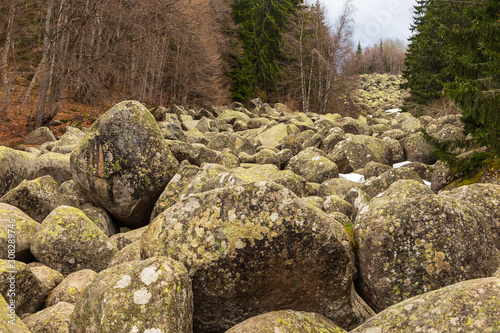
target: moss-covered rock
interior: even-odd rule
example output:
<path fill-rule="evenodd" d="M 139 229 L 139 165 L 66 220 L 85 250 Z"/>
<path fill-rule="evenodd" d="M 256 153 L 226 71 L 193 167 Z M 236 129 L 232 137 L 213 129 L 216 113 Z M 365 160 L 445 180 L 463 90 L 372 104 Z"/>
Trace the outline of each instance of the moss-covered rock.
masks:
<path fill-rule="evenodd" d="M 339 150 L 343 152 L 347 158 L 352 170 L 362 169 L 368 162 L 373 161 L 387 165 L 392 165 L 392 153 L 390 149 L 383 140 L 373 137 L 361 135 L 355 135 L 347 137 L 347 139 L 340 142 L 335 146 L 335 150 Z"/>
<path fill-rule="evenodd" d="M 315 333 L 347 333 L 347 332 L 328 319 L 320 314 L 289 310 L 283 310 L 281 311 L 269 312 L 246 320 L 231 328 L 225 333 L 277 333 L 275 332 L 286 333 L 306 332 Z"/>
<path fill-rule="evenodd" d="M 237 156 L 239 153 L 243 152 L 247 153 L 251 155 L 255 154 L 255 149 L 252 143 L 246 138 L 237 134 L 233 133 L 220 133 L 212 140 L 208 143 L 207 148 L 209 148 L 218 151 L 222 151 L 226 148 L 229 148 L 233 154 Z"/>
<path fill-rule="evenodd" d="M 402 199 L 398 198 L 380 206 L 372 202 L 359 213 L 356 219 L 355 236 L 358 246 L 359 268 L 359 291 L 368 304 L 377 312 L 405 299 L 464 280 L 492 276 L 500 263 L 488 222 L 484 221 L 484 216 L 470 204 L 458 199 L 431 194 Z"/>
<path fill-rule="evenodd" d="M 0 202 L 14 206 L 18 208 L 38 222 L 42 222 L 48 214 L 60 204 L 60 194 L 58 190 L 58 184 L 52 177 L 47 175 L 30 181 L 25 180 L 16 187 L 12 189 L 2 197 L 0 198 Z"/>
<path fill-rule="evenodd" d="M 247 124 L 250 120 L 250 117 L 246 114 L 242 112 L 234 110 L 228 109 L 224 109 L 219 113 L 218 118 L 219 120 L 223 120 L 228 123 L 232 124 L 238 120 L 240 120 Z"/>
<path fill-rule="evenodd" d="M 255 138 L 260 141 L 263 146 L 274 147 L 278 147 L 282 144 L 289 135 L 297 135 L 300 131 L 296 125 L 290 124 L 279 124 L 272 127 L 257 135 Z"/>
<path fill-rule="evenodd" d="M 140 259 L 140 240 L 138 240 L 120 249 L 120 250 L 111 260 L 108 265 L 108 268 L 127 262 Z"/>
<path fill-rule="evenodd" d="M 2 295 L 0 295 L 0 331 L 3 333 L 31 333 L 27 326 L 26 326 L 22 320 L 17 317 L 15 310 L 15 305 L 11 304 L 6 301 Z"/>
<path fill-rule="evenodd" d="M 322 150 L 326 153 L 329 154 L 331 153 L 337 144 L 345 139 L 344 134 L 345 136 L 345 132 L 339 127 L 334 127 L 328 131 L 325 137 L 322 141 L 320 148 Z"/>
<path fill-rule="evenodd" d="M 489 224 L 497 248 L 500 250 L 500 185 L 494 184 L 472 184 L 470 185 L 462 186 L 450 191 L 443 191 L 439 194 L 456 198 L 464 201 L 473 204 L 475 208 L 479 210 L 483 213 L 485 222 Z"/>
<path fill-rule="evenodd" d="M 58 190 L 60 194 L 60 204 L 74 207 L 79 208 L 90 202 L 88 200 L 80 190 L 73 180 L 68 180 L 63 183 L 59 186 Z"/>
<path fill-rule="evenodd" d="M 363 169 L 363 174 L 366 179 L 370 178 L 371 177 L 377 177 L 383 173 L 388 171 L 392 169 L 392 167 L 390 166 L 375 162 L 371 161 L 373 162 L 368 162 Z"/>
<path fill-rule="evenodd" d="M 141 262 L 137 261 L 126 263 L 112 267 L 100 273 L 85 290 L 82 296 L 76 304 L 70 323 L 70 332 L 74 333 L 89 332 L 101 333 L 108 332 L 168 332 L 192 333 L 193 298 L 191 283 L 185 267 L 180 263 L 166 257 L 155 257 Z"/>
<path fill-rule="evenodd" d="M 95 207 L 91 205 L 84 205 L 81 210 L 84 214 L 98 227 L 103 231 L 106 236 L 110 237 L 115 234 L 117 234 L 120 230 L 118 226 L 110 217 L 106 210 L 100 207 Z"/>
<path fill-rule="evenodd" d="M 191 164 L 199 166 L 203 163 L 215 163 L 217 156 L 217 152 L 211 149 L 206 148 L 203 144 L 192 144 L 179 141 L 167 141 L 169 146 L 170 150 L 176 159 L 180 162 L 187 160 Z"/>
<path fill-rule="evenodd" d="M 85 288 L 91 284 L 97 273 L 92 270 L 88 269 L 84 269 L 70 274 L 66 277 L 52 290 L 45 303 L 45 307 L 50 307 L 55 305 L 61 302 L 65 302 L 69 303 L 74 304 L 80 299 Z"/>
<path fill-rule="evenodd" d="M 364 184 L 359 187 L 372 198 L 389 188 L 390 185 L 399 180 L 404 179 L 409 179 L 417 181 L 423 183 L 421 179 L 416 172 L 411 169 L 404 167 L 392 169 L 383 173 L 377 177 L 369 180 Z"/>
<path fill-rule="evenodd" d="M 67 126 L 66 129 L 66 133 L 62 135 L 53 147 L 51 151 L 55 153 L 68 154 L 72 152 L 76 147 L 83 139 L 85 135 L 85 133 L 79 129 L 71 126 Z"/>
<path fill-rule="evenodd" d="M 31 271 L 41 282 L 43 286 L 44 294 L 49 295 L 52 290 L 60 283 L 61 283 L 64 278 L 62 274 L 55 270 L 41 263 L 37 262 L 33 262 L 28 264 L 28 266 Z"/>
<path fill-rule="evenodd" d="M 336 195 L 326 196 L 326 199 L 323 204 L 323 208 L 325 212 L 329 214 L 335 212 L 340 212 L 352 219 L 355 217 L 355 210 L 353 206 L 349 202 L 345 201 L 342 197 Z"/>
<path fill-rule="evenodd" d="M 324 197 L 332 195 L 344 196 L 344 194 L 348 192 L 351 188 L 360 186 L 360 184 L 345 179 L 337 178 L 333 178 L 321 183 L 318 195 Z"/>
<path fill-rule="evenodd" d="M 4 203 L 0 203 L 0 259 L 11 259 L 26 262 L 32 261 L 33 257 L 30 251 L 30 247 L 34 237 L 41 227 L 40 224 L 24 213 L 16 207 Z"/>
<path fill-rule="evenodd" d="M 218 154 L 215 160 L 215 163 L 217 163 L 229 168 L 239 167 L 241 162 L 239 157 L 233 154 L 229 148 L 226 148 Z M 245 154 L 243 155 L 251 156 L 244 152 L 243 152 L 238 155 L 240 155 Z"/>
<path fill-rule="evenodd" d="M 65 206 L 60 206 L 51 212 L 43 222 L 40 230 L 35 236 L 31 245 L 31 251 L 37 260 L 58 271 L 65 275 L 83 269 L 92 269 L 98 272 L 106 268 L 109 261 L 118 250 L 109 240 L 102 230 L 98 227 L 80 210 L 73 207 Z"/>
<path fill-rule="evenodd" d="M 399 125 L 401 130 L 405 132 L 405 133 L 409 133 L 413 134 L 419 132 L 423 130 L 423 127 L 421 123 L 418 119 L 411 116 L 401 121 Z"/>
<path fill-rule="evenodd" d="M 265 148 L 260 150 L 256 155 L 255 153 L 255 163 L 258 164 L 271 164 L 280 167 L 280 166 L 282 162 L 279 155 L 273 150 L 269 148 Z"/>
<path fill-rule="evenodd" d="M 337 165 L 326 157 L 325 154 L 317 149 L 308 148 L 295 156 L 290 160 L 286 167 L 287 170 L 290 170 L 306 179 L 306 181 L 320 183 L 332 178 L 338 178 L 339 173 Z"/>
<path fill-rule="evenodd" d="M 54 153 L 50 152 L 42 155 L 37 158 L 35 162 L 36 170 L 34 176 L 37 177 L 41 177 L 46 175 L 50 175 L 58 184 L 62 184 L 64 182 L 72 179 L 70 164 L 70 156 L 66 154 L 62 154 Z"/>
<path fill-rule="evenodd" d="M 405 161 L 406 157 L 404 149 L 400 142 L 397 140 L 386 137 L 382 139 L 382 140 L 390 150 L 392 155 L 392 163 L 397 163 Z"/>
<path fill-rule="evenodd" d="M 498 309 L 500 290 L 500 278 L 483 278 L 485 279 L 468 280 L 411 298 L 390 307 L 370 319 L 350 333 L 399 332 L 496 332 L 500 326 L 500 318 Z"/>
<path fill-rule="evenodd" d="M 325 213 L 311 207 L 287 189 L 272 182 L 258 182 L 218 189 L 190 196 L 170 208 L 156 218 L 141 239 L 141 254 L 143 258 L 159 255 L 166 255 L 184 263 L 192 276 L 195 305 L 194 324 L 196 332 L 216 332 L 228 329 L 241 321 L 262 313 L 279 309 L 285 306 L 300 310 L 317 312 L 350 329 L 366 319 L 354 312 L 350 293 L 354 269 L 350 246 L 341 224 L 333 220 Z"/>
<path fill-rule="evenodd" d="M 408 161 L 419 162 L 430 165 L 434 164 L 436 161 L 432 153 L 433 149 L 424 139 L 423 133 L 417 133 L 404 138 L 399 142 L 401 142 L 405 152 L 406 158 Z"/>
<path fill-rule="evenodd" d="M 28 180 L 33 179 L 36 169 L 36 157 L 32 154 L 12 149 L 4 146 L 0 146 L 0 196 L 2 196 L 10 190 L 20 184 L 24 180 Z"/>
<path fill-rule="evenodd" d="M 74 305 L 66 302 L 60 302 L 55 305 L 24 318 L 23 321 L 29 329 L 31 333 L 44 333 L 48 332 L 53 333 L 69 333 L 69 324 L 71 316 L 74 310 Z"/>
<path fill-rule="evenodd" d="M 126 232 L 118 233 L 110 237 L 110 242 L 114 245 L 120 250 L 129 245 L 139 240 L 140 240 L 141 235 L 147 230 L 148 226 L 147 226 L 132 230 Z"/>
<path fill-rule="evenodd" d="M 99 118 L 92 126 L 83 140 L 71 155 L 71 166 L 74 180 L 84 194 L 95 204 L 105 208 L 116 218 L 124 224 L 132 228 L 140 227 L 148 223 L 150 214 L 156 201 L 166 185 L 176 172 L 178 163 L 171 153 L 153 117 L 143 105 L 134 101 L 125 101 L 116 105 Z"/>
<path fill-rule="evenodd" d="M 0 293 L 9 304 L 14 300 L 15 302 L 15 311 L 18 316 L 27 313 L 33 313 L 42 308 L 45 299 L 47 295 L 42 283 L 32 272 L 27 265 L 21 262 L 13 260 L 4 260 L 0 259 Z"/>
<path fill-rule="evenodd" d="M 53 142 L 57 140 L 54 135 L 48 127 L 43 126 L 36 129 L 28 134 L 23 142 L 27 145 L 41 145 L 46 142 Z"/>

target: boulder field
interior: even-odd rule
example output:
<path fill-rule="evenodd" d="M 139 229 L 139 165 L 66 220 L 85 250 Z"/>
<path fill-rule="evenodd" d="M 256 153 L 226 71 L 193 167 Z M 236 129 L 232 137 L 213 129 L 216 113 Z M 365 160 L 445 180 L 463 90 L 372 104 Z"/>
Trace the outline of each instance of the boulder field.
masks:
<path fill-rule="evenodd" d="M 88 333 L 121 332 L 143 333 L 332 332 L 499 332 L 500 322 L 500 184 L 486 183 L 446 187 L 454 178 L 446 167 L 432 157 L 432 148 L 423 140 L 423 131 L 438 138 L 466 139 L 457 116 L 415 118 L 408 113 L 378 111 L 356 119 L 333 114 L 291 112 L 284 104 L 269 105 L 255 99 L 251 111 L 240 104 L 196 110 L 179 106 L 149 110 L 137 101 L 125 101 L 112 107 L 88 129 L 67 128 L 67 133 L 57 140 L 48 128 L 39 129 L 28 136 L 26 152 L 0 146 L 0 332 Z"/>

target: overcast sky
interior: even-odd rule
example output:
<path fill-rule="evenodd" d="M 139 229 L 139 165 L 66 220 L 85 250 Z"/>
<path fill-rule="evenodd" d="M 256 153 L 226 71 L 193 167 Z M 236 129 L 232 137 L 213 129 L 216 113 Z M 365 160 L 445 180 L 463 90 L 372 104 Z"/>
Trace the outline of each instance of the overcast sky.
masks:
<path fill-rule="evenodd" d="M 414 0 L 388 0 L 384 1 L 376 0 L 352 0 L 355 10 L 354 18 L 355 24 L 354 38 L 356 45 L 359 40 L 364 48 L 377 42 L 381 39 L 386 39 L 399 38 L 406 42 L 410 34 L 409 28 L 412 21 L 413 6 L 417 2 Z M 325 5 L 330 23 L 333 25 L 335 21 L 342 9 L 345 0 L 320 0 Z"/>

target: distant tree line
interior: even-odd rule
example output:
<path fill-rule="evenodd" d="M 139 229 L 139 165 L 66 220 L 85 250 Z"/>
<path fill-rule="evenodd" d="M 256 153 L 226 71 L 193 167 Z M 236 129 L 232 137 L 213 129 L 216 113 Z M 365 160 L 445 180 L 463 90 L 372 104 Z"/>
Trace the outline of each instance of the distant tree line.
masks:
<path fill-rule="evenodd" d="M 64 98 L 87 104 L 97 104 L 115 97 L 135 99 L 150 105 L 190 104 L 201 105 L 207 102 L 218 104 L 234 101 L 245 103 L 253 97 L 260 97 L 268 102 L 283 101 L 305 111 L 326 112 L 336 99 L 349 93 L 353 88 L 356 75 L 354 49 L 351 40 L 353 11 L 349 0 L 331 29 L 326 21 L 324 9 L 319 2 L 309 5 L 298 0 L 35 0 L 4 0 L 0 5 L 0 74 L 3 96 L 0 108 L 0 117 L 12 103 L 23 103 L 31 96 L 36 96 L 35 127 L 47 124 L 60 110 Z M 21 97 L 13 100 L 11 90 L 19 80 L 28 80 Z"/>
<path fill-rule="evenodd" d="M 405 55 L 407 47 L 404 41 L 399 39 L 388 39 L 386 40 L 382 40 L 378 43 L 368 46 L 363 49 L 359 43 L 356 51 L 356 55 L 360 74 L 382 73 L 388 73 L 397 75 L 401 74 L 404 67 Z"/>

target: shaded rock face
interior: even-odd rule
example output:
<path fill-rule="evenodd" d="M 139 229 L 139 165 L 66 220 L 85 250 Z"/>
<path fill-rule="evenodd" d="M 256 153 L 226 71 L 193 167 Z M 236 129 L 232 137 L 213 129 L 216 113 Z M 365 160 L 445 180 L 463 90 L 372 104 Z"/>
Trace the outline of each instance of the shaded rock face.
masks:
<path fill-rule="evenodd" d="M 106 209 L 118 220 L 130 228 L 141 227 L 149 222 L 149 216 L 155 203 L 165 186 L 177 171 L 178 162 L 171 153 L 153 117 L 143 105 L 134 101 L 126 101 L 116 105 L 97 120 L 92 126 L 85 137 L 71 155 L 71 167 L 74 180 L 81 190 L 93 203 Z"/>
<path fill-rule="evenodd" d="M 80 299 L 85 288 L 92 283 L 92 281 L 97 274 L 97 273 L 89 269 L 85 269 L 73 273 L 67 276 L 57 287 L 52 290 L 50 294 L 45 301 L 46 307 L 49 307 L 57 304 L 60 302 L 65 302 L 69 303 L 74 304 Z"/>
<path fill-rule="evenodd" d="M 24 143 L 27 145 L 41 145 L 46 142 L 52 142 L 57 141 L 55 137 L 48 127 L 41 127 L 37 129 L 28 134 L 25 139 Z"/>
<path fill-rule="evenodd" d="M 47 332 L 54 333 L 68 333 L 70 318 L 74 310 L 74 305 L 66 302 L 60 302 L 55 305 L 27 317 L 23 320 L 32 333 L 43 333 Z"/>
<path fill-rule="evenodd" d="M 390 307 L 370 319 L 360 326 L 350 332 L 352 333 L 393 332 L 496 332 L 500 326 L 500 317 L 498 313 L 498 309 L 500 290 L 500 278 L 484 278 L 457 283 L 438 290 L 414 297 Z"/>
<path fill-rule="evenodd" d="M 0 146 L 0 196 L 2 196 L 10 190 L 20 184 L 24 179 L 32 179 L 36 170 L 36 159 L 34 155 L 2 146 Z"/>
<path fill-rule="evenodd" d="M 223 332 L 238 323 L 253 316 L 285 307 L 320 313 L 343 327 L 352 328 L 366 319 L 355 313 L 351 291 L 354 270 L 352 253 L 342 226 L 326 214 L 306 204 L 287 189 L 272 182 L 258 182 L 218 189 L 190 196 L 168 209 L 155 219 L 141 239 L 141 256 L 145 258 L 157 255 L 166 255 L 185 263 L 192 279 L 195 306 L 194 321 L 194 332 Z"/>
<path fill-rule="evenodd" d="M 283 333 L 308 332 L 313 333 L 348 333 L 326 317 L 315 313 L 312 313 L 288 310 L 271 312 L 250 318 L 228 330 L 226 333 L 274 333 L 278 332 Z"/>
<path fill-rule="evenodd" d="M 335 150 L 339 150 L 343 152 L 347 158 L 352 169 L 355 170 L 363 168 L 367 163 L 372 161 L 387 165 L 392 165 L 392 153 L 389 147 L 380 139 L 363 135 L 355 135 L 347 138 L 347 139 L 340 142 L 335 146 Z"/>
<path fill-rule="evenodd" d="M 163 257 L 155 257 L 144 261 L 134 261 L 112 267 L 100 273 L 84 291 L 82 296 L 76 304 L 70 323 L 70 332 L 74 333 L 89 332 L 168 332 L 193 333 L 192 324 L 193 302 L 190 280 L 185 267 L 177 261 Z"/>
<path fill-rule="evenodd" d="M 359 267 L 359 279 L 358 284 L 360 293 L 371 307 L 376 311 L 380 311 L 402 300 L 464 280 L 492 276 L 498 267 L 499 262 L 490 228 L 483 215 L 468 203 L 457 199 L 431 194 L 412 197 L 382 205 L 371 203 L 360 212 L 355 221 L 356 241 L 358 245 Z"/>

